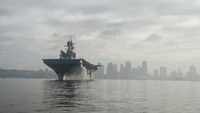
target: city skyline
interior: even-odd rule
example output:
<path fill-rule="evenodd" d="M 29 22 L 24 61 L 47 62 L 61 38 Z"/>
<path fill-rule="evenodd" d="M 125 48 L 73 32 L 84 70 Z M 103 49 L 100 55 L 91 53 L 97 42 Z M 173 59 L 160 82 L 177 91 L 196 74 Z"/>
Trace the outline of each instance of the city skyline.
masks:
<path fill-rule="evenodd" d="M 168 68 L 164 66 L 160 66 L 159 69 L 154 69 L 153 75 L 148 72 L 148 65 L 147 61 L 143 61 L 138 67 L 132 67 L 130 61 L 126 61 L 125 64 L 126 65 L 120 64 L 119 68 L 118 66 L 117 68 L 117 64 L 114 64 L 111 62 L 107 64 L 109 65 L 105 66 L 103 64 L 101 68 L 100 66 L 98 71 L 94 73 L 94 77 L 95 75 L 98 80 L 98 78 L 115 79 L 150 79 L 147 77 L 155 77 L 152 79 L 183 79 L 183 77 L 187 79 L 199 79 L 200 76 L 199 75 L 197 71 L 196 72 L 196 68 L 194 65 L 190 65 L 189 69 L 184 73 L 181 68 L 177 68 L 172 71 L 168 71 Z M 97 64 L 101 64 L 100 62 Z"/>

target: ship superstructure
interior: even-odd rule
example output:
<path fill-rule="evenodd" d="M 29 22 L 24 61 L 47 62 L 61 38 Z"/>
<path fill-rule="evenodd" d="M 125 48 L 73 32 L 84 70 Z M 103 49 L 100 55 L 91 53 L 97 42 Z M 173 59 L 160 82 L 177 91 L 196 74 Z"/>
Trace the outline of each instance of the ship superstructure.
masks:
<path fill-rule="evenodd" d="M 96 65 L 92 64 L 87 61 L 83 59 L 76 59 L 76 53 L 74 51 L 75 47 L 74 46 L 75 43 L 73 43 L 72 39 L 67 42 L 67 45 L 63 46 L 66 47 L 66 52 L 62 51 L 61 49 L 60 54 L 60 58 L 58 59 L 43 59 L 43 62 L 52 69 L 54 70 L 54 71 L 57 75 L 60 81 L 64 79 L 64 77 L 68 80 L 80 80 L 87 79 L 87 80 L 92 78 L 92 73 L 98 69 L 97 67 L 101 65 Z"/>

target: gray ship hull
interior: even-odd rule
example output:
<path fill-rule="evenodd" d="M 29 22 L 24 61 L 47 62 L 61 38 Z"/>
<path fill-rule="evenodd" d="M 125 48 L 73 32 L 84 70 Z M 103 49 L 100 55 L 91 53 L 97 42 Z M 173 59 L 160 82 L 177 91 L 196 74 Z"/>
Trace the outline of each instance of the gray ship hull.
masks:
<path fill-rule="evenodd" d="M 97 70 L 97 66 L 92 64 L 91 64 L 83 59 L 43 59 L 43 62 L 49 67 L 54 70 L 54 71 L 57 75 L 59 79 L 59 80 L 63 80 L 64 77 L 64 75 L 67 80 L 81 80 L 86 79 L 88 80 L 92 78 L 92 72 L 96 71 Z"/>

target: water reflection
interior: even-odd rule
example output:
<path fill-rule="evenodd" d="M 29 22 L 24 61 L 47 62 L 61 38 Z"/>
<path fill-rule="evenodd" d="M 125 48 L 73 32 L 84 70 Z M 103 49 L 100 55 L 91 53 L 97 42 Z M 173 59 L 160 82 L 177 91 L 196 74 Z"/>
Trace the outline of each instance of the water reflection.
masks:
<path fill-rule="evenodd" d="M 149 111 L 148 110 L 147 87 L 148 86 L 146 82 L 141 82 L 135 83 L 124 81 L 91 81 L 93 82 L 85 81 L 45 81 L 43 87 L 44 85 L 43 103 L 48 107 L 49 111 L 54 112 L 67 112 L 65 111 L 74 112 L 118 112 L 129 111 L 146 113 Z"/>
<path fill-rule="evenodd" d="M 86 89 L 89 87 L 88 81 L 60 81 L 53 80 L 49 81 L 45 81 L 43 85 L 44 86 L 43 103 L 47 105 L 49 108 L 50 109 L 63 107 L 62 108 L 68 111 L 73 110 L 76 108 L 80 107 L 78 106 L 83 106 L 84 103 L 82 102 L 85 100 L 83 99 L 89 97 L 87 96 L 88 94 L 83 90 Z"/>
<path fill-rule="evenodd" d="M 179 112 L 181 113 L 187 111 L 195 112 L 199 113 L 199 101 L 194 101 L 200 99 L 200 91 L 197 89 L 200 85 L 199 83 L 181 82 L 173 82 L 169 81 L 165 82 L 155 81 L 121 81 L 103 80 L 101 81 L 84 82 L 82 81 L 47 81 L 43 82 L 43 99 L 42 103 L 46 108 L 42 108 L 43 111 L 47 109 L 47 112 L 73 112 L 77 113 L 80 112 L 84 112 L 89 113 L 87 112 L 100 113 L 104 112 L 107 113 L 121 113 L 125 112 L 144 113 L 175 113 Z"/>
<path fill-rule="evenodd" d="M 72 113 L 70 112 L 77 113 L 81 112 L 90 113 L 155 113 L 200 113 L 200 94 L 200 89 L 199 91 L 200 83 L 198 82 L 189 82 L 181 81 L 183 82 L 167 81 L 145 81 L 139 80 L 133 81 L 127 80 L 105 80 L 83 81 L 55 81 L 34 79 L 8 79 L 4 80 L 0 79 L 0 99 L 0 113 L 12 113 L 19 112 L 24 113 L 28 112 L 33 113 L 60 113 L 65 112 Z"/>

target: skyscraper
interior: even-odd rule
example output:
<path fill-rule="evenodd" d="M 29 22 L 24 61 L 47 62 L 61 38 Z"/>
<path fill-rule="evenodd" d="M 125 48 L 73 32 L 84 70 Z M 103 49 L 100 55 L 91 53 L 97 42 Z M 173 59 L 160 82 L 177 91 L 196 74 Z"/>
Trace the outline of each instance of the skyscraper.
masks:
<path fill-rule="evenodd" d="M 167 75 L 167 68 L 163 66 L 161 67 L 160 68 L 160 76 L 162 77 L 166 77 Z"/>
<path fill-rule="evenodd" d="M 177 70 L 176 77 L 180 78 L 183 77 L 183 73 L 181 69 L 182 68 L 178 68 Z"/>
<path fill-rule="evenodd" d="M 143 71 L 142 67 L 138 66 L 136 69 L 136 77 L 139 78 L 143 75 Z"/>
<path fill-rule="evenodd" d="M 119 74 L 120 78 L 123 78 L 124 74 L 125 76 L 124 72 L 124 68 L 123 64 L 120 64 L 120 68 L 119 72 L 120 76 Z"/>
<path fill-rule="evenodd" d="M 117 78 L 118 74 L 117 68 L 117 64 L 113 64 L 113 73 L 112 78 Z"/>
<path fill-rule="evenodd" d="M 147 61 L 143 61 L 142 64 L 142 74 L 143 76 L 147 76 L 148 74 L 147 65 Z"/>
<path fill-rule="evenodd" d="M 113 64 L 110 62 L 107 66 L 106 70 L 106 74 L 107 78 L 111 78 L 113 76 L 114 72 Z"/>
<path fill-rule="evenodd" d="M 191 77 L 199 76 L 198 75 L 196 71 L 196 69 L 194 65 L 191 65 L 189 71 L 186 75 L 186 76 Z"/>
<path fill-rule="evenodd" d="M 157 77 L 159 76 L 159 72 L 158 69 L 155 69 L 154 72 L 154 76 Z"/>
<path fill-rule="evenodd" d="M 127 60 L 125 69 L 126 73 L 125 71 L 127 78 L 129 78 L 131 77 L 131 63 L 132 62 L 128 61 Z"/>
<path fill-rule="evenodd" d="M 174 71 L 171 72 L 170 77 L 175 78 L 176 78 L 177 73 L 175 69 Z"/>

